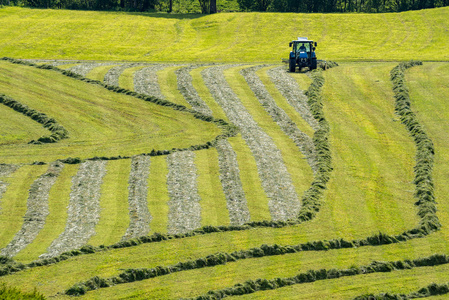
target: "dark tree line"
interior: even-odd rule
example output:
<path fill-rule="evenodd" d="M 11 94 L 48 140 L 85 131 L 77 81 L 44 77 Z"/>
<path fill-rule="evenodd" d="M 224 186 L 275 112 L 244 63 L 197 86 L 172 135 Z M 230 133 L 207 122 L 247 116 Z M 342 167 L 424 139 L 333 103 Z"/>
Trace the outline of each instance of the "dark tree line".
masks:
<path fill-rule="evenodd" d="M 261 11 L 284 12 L 366 12 L 370 13 L 387 12 L 395 12 L 411 10 L 415 10 L 445 6 L 449 6 L 449 0 L 237 0 L 241 9 L 245 11 Z"/>
<path fill-rule="evenodd" d="M 0 0 L 0 4 L 7 5 L 22 5 L 37 8 L 56 8 L 63 9 L 96 10 L 114 10 L 137 11 L 147 11 L 156 10 L 160 0 Z M 13 3 L 1 3 L 4 2 L 15 2 Z"/>
<path fill-rule="evenodd" d="M 241 11 L 302 12 L 366 12 L 370 13 L 389 12 L 395 12 L 449 6 L 449 0 L 236 0 Z M 204 14 L 213 13 L 217 12 L 217 0 L 0 0 L 0 5 L 22 5 L 31 7 L 42 8 L 78 9 L 89 10 L 112 10 L 135 11 L 163 11 L 172 12 L 174 1 L 178 7 L 183 6 L 191 8 Z"/>

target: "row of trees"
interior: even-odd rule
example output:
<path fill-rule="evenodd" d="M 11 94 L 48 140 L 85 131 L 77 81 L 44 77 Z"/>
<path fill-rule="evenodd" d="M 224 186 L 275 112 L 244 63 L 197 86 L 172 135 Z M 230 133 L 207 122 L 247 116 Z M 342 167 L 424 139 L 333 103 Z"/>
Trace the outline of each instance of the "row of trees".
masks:
<path fill-rule="evenodd" d="M 39 8 L 53 8 L 76 9 L 99 10 L 151 11 L 165 11 L 172 12 L 174 4 L 178 12 L 191 12 L 200 11 L 204 14 L 217 12 L 217 4 L 226 10 L 226 6 L 231 2 L 236 1 L 239 6 L 231 5 L 234 11 L 236 6 L 242 11 L 300 12 L 366 12 L 370 13 L 387 12 L 395 12 L 449 6 L 449 0 L 221 0 L 221 2 L 225 2 L 224 6 L 215 0 L 0 0 L 0 5 L 21 5 Z"/>
<path fill-rule="evenodd" d="M 241 9 L 245 11 L 261 11 L 284 12 L 366 12 L 370 13 L 389 12 L 395 12 L 411 10 L 449 6 L 449 0 L 237 0 Z"/>

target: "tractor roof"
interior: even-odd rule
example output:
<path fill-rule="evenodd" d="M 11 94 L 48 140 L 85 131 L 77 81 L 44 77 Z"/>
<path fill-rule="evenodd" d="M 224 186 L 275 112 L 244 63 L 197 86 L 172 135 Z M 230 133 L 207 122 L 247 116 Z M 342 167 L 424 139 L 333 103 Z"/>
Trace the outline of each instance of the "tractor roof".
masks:
<path fill-rule="evenodd" d="M 313 41 L 312 40 L 308 40 L 308 38 L 306 37 L 298 37 L 298 39 L 291 42 L 296 43 L 313 43 Z"/>

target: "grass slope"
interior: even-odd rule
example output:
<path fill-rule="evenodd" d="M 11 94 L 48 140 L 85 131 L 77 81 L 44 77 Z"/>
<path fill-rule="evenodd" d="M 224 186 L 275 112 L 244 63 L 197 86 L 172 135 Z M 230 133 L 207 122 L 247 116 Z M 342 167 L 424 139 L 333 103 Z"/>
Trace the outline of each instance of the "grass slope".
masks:
<path fill-rule="evenodd" d="M 361 238 L 380 231 L 395 234 L 414 227 L 418 221 L 414 205 L 412 181 L 415 149 L 411 139 L 395 114 L 389 72 L 396 64 L 390 63 L 350 63 L 325 72 L 324 109 L 331 128 L 331 142 L 334 168 L 322 209 L 314 220 L 300 225 L 282 228 L 262 228 L 239 232 L 218 233 L 151 244 L 76 257 L 54 265 L 39 267 L 1 278 L 5 282 L 32 291 L 36 286 L 47 296 L 66 297 L 58 294 L 76 283 L 94 276 L 106 277 L 119 274 L 123 269 L 173 265 L 178 262 L 203 257 L 220 251 L 229 252 L 247 249 L 265 244 L 288 245 L 341 237 L 346 239 Z M 180 272 L 156 278 L 89 292 L 83 298 L 140 298 L 169 299 L 197 296 L 211 290 L 225 288 L 249 279 L 285 277 L 312 269 L 331 268 L 344 268 L 369 264 L 373 259 L 383 261 L 413 259 L 437 253 L 449 253 L 449 208 L 446 199 L 449 192 L 445 183 L 449 158 L 446 120 L 449 114 L 444 102 L 449 96 L 449 68 L 447 63 L 430 63 L 407 72 L 413 107 L 436 146 L 435 183 L 442 230 L 427 237 L 397 244 L 314 252 L 307 252 L 249 259 L 214 267 Z M 444 283 L 449 273 L 447 265 L 431 268 L 424 268 L 388 273 L 379 273 L 299 285 L 272 291 L 258 292 L 245 298 L 311 299 L 345 299 L 365 293 L 396 292 L 410 292 L 434 282 Z M 149 189 L 150 211 L 158 211 L 150 225 L 155 231 L 165 222 L 167 193 L 164 181 L 167 173 L 164 157 L 155 157 L 150 168 Z M 263 189 L 247 186 L 256 183 L 244 174 L 258 174 L 251 169 L 251 154 L 239 136 L 230 139 L 238 155 L 244 188 L 249 192 Z M 198 164 L 202 166 L 203 182 L 207 181 L 205 169 L 210 168 L 209 175 L 216 171 L 216 164 L 206 164 L 206 156 L 216 156 L 210 148 L 197 157 Z M 244 94 L 245 87 L 237 68 L 226 73 L 227 81 L 235 82 L 234 91 Z M 255 105 L 251 110 L 261 125 L 269 121 Z M 193 75 L 197 86 L 201 84 L 196 70 Z M 254 99 L 248 96 L 245 103 L 249 106 Z M 118 209 L 112 198 L 110 210 Z M 258 218 L 267 219 L 262 208 Z M 212 193 L 203 186 L 204 195 Z M 307 78 L 297 78 L 301 82 L 306 82 Z M 113 185 L 114 179 L 110 178 L 108 185 Z M 22 256 L 23 262 L 31 258 Z M 204 88 L 201 93 L 208 94 Z M 218 183 L 211 182 L 211 187 Z"/>
<path fill-rule="evenodd" d="M 390 61 L 416 59 L 425 60 L 449 60 L 448 52 L 449 8 L 444 8 L 398 13 L 376 14 L 304 14 L 282 13 L 223 13 L 205 16 L 201 15 L 176 15 L 139 13 L 96 12 L 28 9 L 24 8 L 1 8 L 0 13 L 0 55 L 19 58 L 156 61 L 249 62 L 280 62 L 281 58 L 287 58 L 289 52 L 288 43 L 298 36 L 306 36 L 318 42 L 318 58 L 323 59 L 344 61 L 388 60 Z"/>

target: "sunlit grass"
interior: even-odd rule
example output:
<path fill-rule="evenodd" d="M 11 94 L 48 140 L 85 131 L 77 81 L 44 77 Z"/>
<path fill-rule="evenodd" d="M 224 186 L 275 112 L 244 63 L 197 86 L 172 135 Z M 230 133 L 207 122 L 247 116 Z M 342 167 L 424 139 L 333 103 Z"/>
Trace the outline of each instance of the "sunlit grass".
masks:
<path fill-rule="evenodd" d="M 0 12 L 0 56 L 10 56 L 18 58 L 105 60 L 133 61 L 222 62 L 273 62 L 280 63 L 282 58 L 287 58 L 289 51 L 288 43 L 300 35 L 318 42 L 317 54 L 319 59 L 334 60 L 364 61 L 368 60 L 387 61 L 416 59 L 427 60 L 449 60 L 447 31 L 449 19 L 447 17 L 449 8 L 443 8 L 397 13 L 369 14 L 356 13 L 336 14 L 250 13 L 222 13 L 210 15 L 182 15 L 146 13 L 106 12 L 31 9 L 15 8 L 3 8 Z"/>

